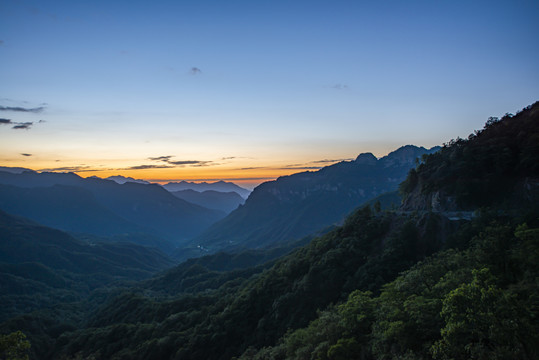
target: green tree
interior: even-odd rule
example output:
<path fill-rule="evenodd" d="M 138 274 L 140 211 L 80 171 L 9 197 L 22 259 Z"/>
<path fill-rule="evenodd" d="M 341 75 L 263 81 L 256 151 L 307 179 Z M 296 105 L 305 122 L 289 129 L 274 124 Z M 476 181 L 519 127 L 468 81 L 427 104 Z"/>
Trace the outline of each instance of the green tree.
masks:
<path fill-rule="evenodd" d="M 381 210 L 381 204 L 379 200 L 377 200 L 374 204 L 374 206 L 373 206 L 376 213 L 379 213 Z"/>
<path fill-rule="evenodd" d="M 30 342 L 26 339 L 26 335 L 20 331 L 16 331 L 6 335 L 0 335 L 0 360 L 29 360 L 28 352 L 30 348 Z"/>
<path fill-rule="evenodd" d="M 494 279 L 487 268 L 482 269 L 473 271 L 473 280 L 469 283 L 460 286 L 449 293 L 444 299 L 441 314 L 445 320 L 445 326 L 441 331 L 442 339 L 436 342 L 431 349 L 434 359 L 528 359 L 525 346 L 520 340 L 525 324 L 521 320 L 520 307 L 517 303 L 514 295 L 493 285 Z"/>

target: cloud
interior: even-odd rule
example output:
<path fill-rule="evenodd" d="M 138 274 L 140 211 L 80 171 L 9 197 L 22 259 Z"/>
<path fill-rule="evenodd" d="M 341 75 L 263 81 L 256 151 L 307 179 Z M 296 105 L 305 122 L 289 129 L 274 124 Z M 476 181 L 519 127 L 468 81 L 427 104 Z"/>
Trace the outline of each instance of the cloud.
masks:
<path fill-rule="evenodd" d="M 322 168 L 319 166 L 306 166 L 299 164 L 293 164 L 291 165 L 286 165 L 282 167 L 248 167 L 235 169 L 235 170 L 239 171 L 258 170 L 262 170 L 260 169 L 267 170 L 318 170 Z"/>
<path fill-rule="evenodd" d="M 33 122 L 26 122 L 22 123 L 13 123 L 18 125 L 13 126 L 12 129 L 22 129 L 26 130 L 30 129 L 33 124 Z"/>
<path fill-rule="evenodd" d="M 21 153 L 20 155 L 27 157 L 32 156 L 32 154 L 26 153 Z"/>
<path fill-rule="evenodd" d="M 286 166 L 281 168 L 276 168 L 274 169 L 281 170 L 318 170 L 322 168 L 323 167 L 315 166 Z"/>
<path fill-rule="evenodd" d="M 0 107 L 0 111 L 4 111 L 21 112 L 40 113 L 46 108 L 43 106 L 38 107 L 34 108 L 17 107 L 1 106 Z"/>
<path fill-rule="evenodd" d="M 190 70 L 190 74 L 193 75 L 198 75 L 202 73 L 202 72 L 199 68 L 195 67 L 192 67 Z"/>
<path fill-rule="evenodd" d="M 236 157 L 225 157 L 221 158 L 221 160 L 229 160 L 236 159 Z"/>
<path fill-rule="evenodd" d="M 0 118 L 0 125 L 15 125 L 11 128 L 16 130 L 23 129 L 27 130 L 31 128 L 34 124 L 34 122 L 15 122 L 10 119 L 2 118 Z M 47 121 L 43 120 L 39 120 L 38 123 L 44 123 Z"/>
<path fill-rule="evenodd" d="M 179 167 L 190 166 L 197 167 L 206 166 L 210 166 L 210 164 L 217 165 L 217 164 L 212 161 L 190 160 L 179 160 L 175 161 L 171 160 L 174 156 L 166 155 L 168 156 L 150 157 L 149 156 L 148 160 L 163 162 L 169 165 L 174 165 L 168 167 Z"/>
<path fill-rule="evenodd" d="M 189 165 L 196 166 L 208 166 L 214 162 L 210 161 L 206 161 L 190 160 L 187 160 L 183 161 L 168 161 L 167 163 L 172 165 L 181 166 Z"/>
<path fill-rule="evenodd" d="M 147 169 L 166 168 L 173 168 L 173 166 L 167 165 L 137 165 L 139 166 L 134 166 L 122 169 L 119 170 L 143 170 Z"/>
<path fill-rule="evenodd" d="M 334 163 L 344 161 L 346 161 L 355 160 L 351 158 L 345 158 L 343 159 L 328 159 L 312 161 L 309 163 Z"/>
<path fill-rule="evenodd" d="M 349 86 L 345 84 L 341 84 L 339 83 L 337 84 L 336 84 L 330 87 L 333 89 L 340 90 L 348 90 L 349 88 Z"/>
<path fill-rule="evenodd" d="M 0 40 L 0 46 L 4 44 L 4 41 L 2 40 Z"/>
<path fill-rule="evenodd" d="M 65 171 L 74 172 L 93 171 L 97 171 L 94 169 L 92 169 L 88 166 L 70 166 L 66 167 L 51 168 L 41 169 L 37 171 L 44 172 L 67 172 Z"/>
<path fill-rule="evenodd" d="M 149 157 L 148 160 L 157 161 L 169 162 L 168 161 L 174 156 L 160 156 L 158 157 Z"/>
<path fill-rule="evenodd" d="M 253 170 L 266 169 L 270 169 L 272 168 L 264 167 L 247 167 L 243 168 L 239 168 L 234 170 Z"/>

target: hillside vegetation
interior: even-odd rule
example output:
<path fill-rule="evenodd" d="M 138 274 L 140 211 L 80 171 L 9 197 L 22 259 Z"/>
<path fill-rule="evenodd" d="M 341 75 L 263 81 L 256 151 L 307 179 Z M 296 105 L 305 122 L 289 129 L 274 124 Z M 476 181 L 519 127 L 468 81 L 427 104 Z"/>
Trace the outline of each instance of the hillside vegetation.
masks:
<path fill-rule="evenodd" d="M 534 104 L 516 115 L 489 121 L 483 130 L 465 140 L 450 141 L 440 152 L 427 156 L 400 186 L 404 206 L 396 210 L 382 210 L 378 203 L 357 208 L 338 226 L 278 259 L 262 251 L 241 256 L 217 254 L 189 261 L 147 280 L 93 293 L 96 305 L 85 311 L 61 306 L 63 322 L 55 323 L 54 332 L 47 331 L 54 309 L 42 310 L 35 314 L 11 319 L 0 325 L 3 334 L 21 330 L 27 334 L 36 357 L 47 359 L 356 359 L 535 359 L 539 357 L 539 287 L 539 220 L 537 184 L 537 167 L 539 152 L 535 151 L 539 104 Z M 472 186 L 483 178 L 486 189 L 498 189 L 490 196 L 467 192 L 465 184 Z M 477 155 L 487 164 L 497 164 L 501 157 L 508 160 L 499 169 L 475 164 Z M 519 140 L 512 149 L 506 132 L 518 134 Z M 504 156 L 504 145 L 511 149 L 513 156 Z M 489 143 L 490 151 L 480 150 Z M 368 156 L 360 161 L 372 162 Z"/>

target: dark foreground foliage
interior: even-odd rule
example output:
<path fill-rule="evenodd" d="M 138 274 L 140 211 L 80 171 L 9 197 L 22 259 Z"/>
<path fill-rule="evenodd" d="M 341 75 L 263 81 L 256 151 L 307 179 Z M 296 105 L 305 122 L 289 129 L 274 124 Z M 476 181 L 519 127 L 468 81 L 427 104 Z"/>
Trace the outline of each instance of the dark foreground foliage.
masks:
<path fill-rule="evenodd" d="M 524 224 L 516 226 L 494 222 L 473 239 L 469 249 L 462 251 L 448 250 L 440 252 L 417 264 L 393 281 L 383 286 L 381 293 L 376 295 L 369 291 L 356 290 L 350 294 L 346 302 L 323 311 L 307 327 L 289 332 L 279 340 L 277 345 L 260 349 L 249 349 L 243 354 L 242 359 L 526 359 L 536 359 L 539 354 L 539 331 L 538 318 L 539 292 L 536 282 L 539 273 L 537 263 L 539 252 L 539 229 Z"/>
<path fill-rule="evenodd" d="M 346 300 L 348 294 L 358 288 L 377 292 L 383 284 L 394 279 L 401 272 L 440 248 L 441 242 L 435 239 L 442 234 L 442 227 L 451 228 L 440 217 L 433 214 L 419 216 L 390 213 L 375 213 L 367 207 L 357 211 L 339 228 L 288 255 L 269 268 L 262 267 L 226 273 L 229 280 L 216 289 L 211 287 L 199 292 L 181 292 L 174 295 L 164 294 L 161 287 L 134 289 L 117 297 L 93 315 L 85 329 L 65 334 L 59 338 L 53 357 L 94 356 L 101 358 L 160 359 L 178 358 L 197 359 L 227 359 L 239 355 L 249 347 L 270 346 L 289 330 L 305 326 L 317 316 L 317 312 L 330 304 Z M 217 278 L 224 273 L 213 274 L 200 265 L 192 268 L 193 273 L 205 274 Z M 170 287 L 174 288 L 186 278 L 169 278 Z"/>

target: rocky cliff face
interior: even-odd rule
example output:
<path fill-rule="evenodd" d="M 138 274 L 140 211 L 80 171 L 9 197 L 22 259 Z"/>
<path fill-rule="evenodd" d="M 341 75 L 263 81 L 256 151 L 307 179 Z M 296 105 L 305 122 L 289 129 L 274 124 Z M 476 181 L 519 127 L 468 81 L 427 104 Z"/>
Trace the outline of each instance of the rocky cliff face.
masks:
<path fill-rule="evenodd" d="M 408 194 L 403 200 L 401 210 L 406 211 L 421 211 L 444 212 L 454 212 L 462 210 L 457 205 L 455 197 L 449 195 L 443 191 L 440 190 L 425 194 L 421 192 L 422 187 L 419 183 L 410 194 Z"/>

